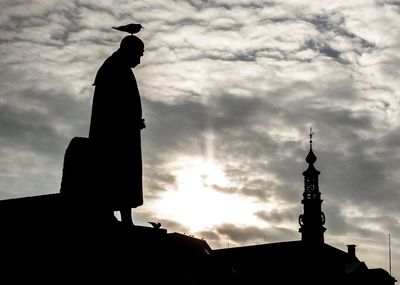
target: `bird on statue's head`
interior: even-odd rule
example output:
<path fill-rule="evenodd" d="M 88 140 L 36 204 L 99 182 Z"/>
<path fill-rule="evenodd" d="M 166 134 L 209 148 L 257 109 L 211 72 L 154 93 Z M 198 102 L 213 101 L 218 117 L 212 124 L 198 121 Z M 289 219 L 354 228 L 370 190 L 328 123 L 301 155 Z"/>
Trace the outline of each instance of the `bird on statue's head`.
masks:
<path fill-rule="evenodd" d="M 125 26 L 111 27 L 114 29 L 121 31 L 126 32 L 132 35 L 132 34 L 137 33 L 144 27 L 140 24 L 130 23 L 132 24 L 124 25 Z"/>

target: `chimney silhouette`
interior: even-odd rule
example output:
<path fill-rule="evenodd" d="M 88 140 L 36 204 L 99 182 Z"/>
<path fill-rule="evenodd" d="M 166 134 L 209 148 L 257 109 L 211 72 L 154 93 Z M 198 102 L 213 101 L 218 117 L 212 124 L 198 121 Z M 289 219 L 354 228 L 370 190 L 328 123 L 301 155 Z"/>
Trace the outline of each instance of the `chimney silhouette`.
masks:
<path fill-rule="evenodd" d="M 348 254 L 352 257 L 356 258 L 356 245 L 352 244 L 351 245 L 347 245 L 348 249 Z"/>

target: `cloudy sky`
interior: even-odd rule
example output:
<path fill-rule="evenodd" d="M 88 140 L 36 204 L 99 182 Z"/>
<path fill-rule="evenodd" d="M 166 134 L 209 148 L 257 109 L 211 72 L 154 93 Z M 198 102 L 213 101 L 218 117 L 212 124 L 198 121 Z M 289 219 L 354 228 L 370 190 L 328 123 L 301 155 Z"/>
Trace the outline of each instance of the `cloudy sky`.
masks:
<path fill-rule="evenodd" d="M 326 242 L 346 251 L 346 244 L 357 244 L 357 255 L 371 267 L 382 267 L 388 270 L 388 233 L 392 236 L 393 273 L 399 280 L 400 266 L 400 30 L 400 2 L 396 0 L 345 0 L 329 1 L 289 0 L 264 1 L 227 0 L 73 1 L 38 0 L 34 1 L 0 0 L 0 200 L 59 192 L 64 152 L 72 136 L 88 136 L 93 90 L 92 84 L 97 70 L 105 59 L 118 48 L 119 41 L 126 35 L 110 27 L 135 22 L 146 27 L 139 34 L 146 46 L 142 64 L 134 70 L 140 88 L 147 127 L 142 133 L 145 204 L 132 212 L 136 224 L 147 225 L 147 221 L 160 221 L 165 228 L 203 238 L 214 248 L 299 239 L 297 219 L 302 212 L 303 171 L 307 166 L 304 160 L 308 152 L 308 133 L 311 125 L 315 133 L 313 148 L 318 158 L 316 166 L 321 172 L 320 185 L 327 222 Z"/>

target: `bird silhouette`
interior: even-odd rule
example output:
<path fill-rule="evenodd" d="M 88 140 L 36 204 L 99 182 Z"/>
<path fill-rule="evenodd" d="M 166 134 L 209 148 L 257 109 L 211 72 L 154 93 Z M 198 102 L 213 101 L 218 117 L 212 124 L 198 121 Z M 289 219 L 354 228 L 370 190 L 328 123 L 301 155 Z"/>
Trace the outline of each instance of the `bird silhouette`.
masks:
<path fill-rule="evenodd" d="M 140 31 L 143 27 L 141 24 L 137 24 L 131 23 L 133 24 L 123 25 L 125 26 L 111 27 L 114 29 L 125 32 L 130 33 L 131 35 Z"/>
<path fill-rule="evenodd" d="M 159 222 L 157 223 L 153 222 L 147 222 L 153 226 L 153 228 L 158 229 L 160 229 L 161 225 L 161 223 Z"/>

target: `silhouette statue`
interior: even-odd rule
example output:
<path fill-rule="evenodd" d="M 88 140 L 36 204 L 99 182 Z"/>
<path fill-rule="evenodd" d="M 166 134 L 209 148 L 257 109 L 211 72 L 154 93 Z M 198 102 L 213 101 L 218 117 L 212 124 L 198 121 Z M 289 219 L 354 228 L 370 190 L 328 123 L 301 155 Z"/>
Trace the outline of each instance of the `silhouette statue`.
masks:
<path fill-rule="evenodd" d="M 140 64 L 140 59 L 144 52 L 144 44 L 138 37 L 131 35 L 123 38 L 120 44 L 120 48 L 107 58 L 98 71 L 93 85 L 95 85 L 89 134 L 89 143 L 92 150 L 96 177 L 94 178 L 96 190 L 102 209 L 113 215 L 113 211 L 121 211 L 121 221 L 126 224 L 133 224 L 130 210 L 143 204 L 141 138 L 140 132 L 145 126 L 142 111 L 140 95 L 135 77 L 131 69 Z"/>

